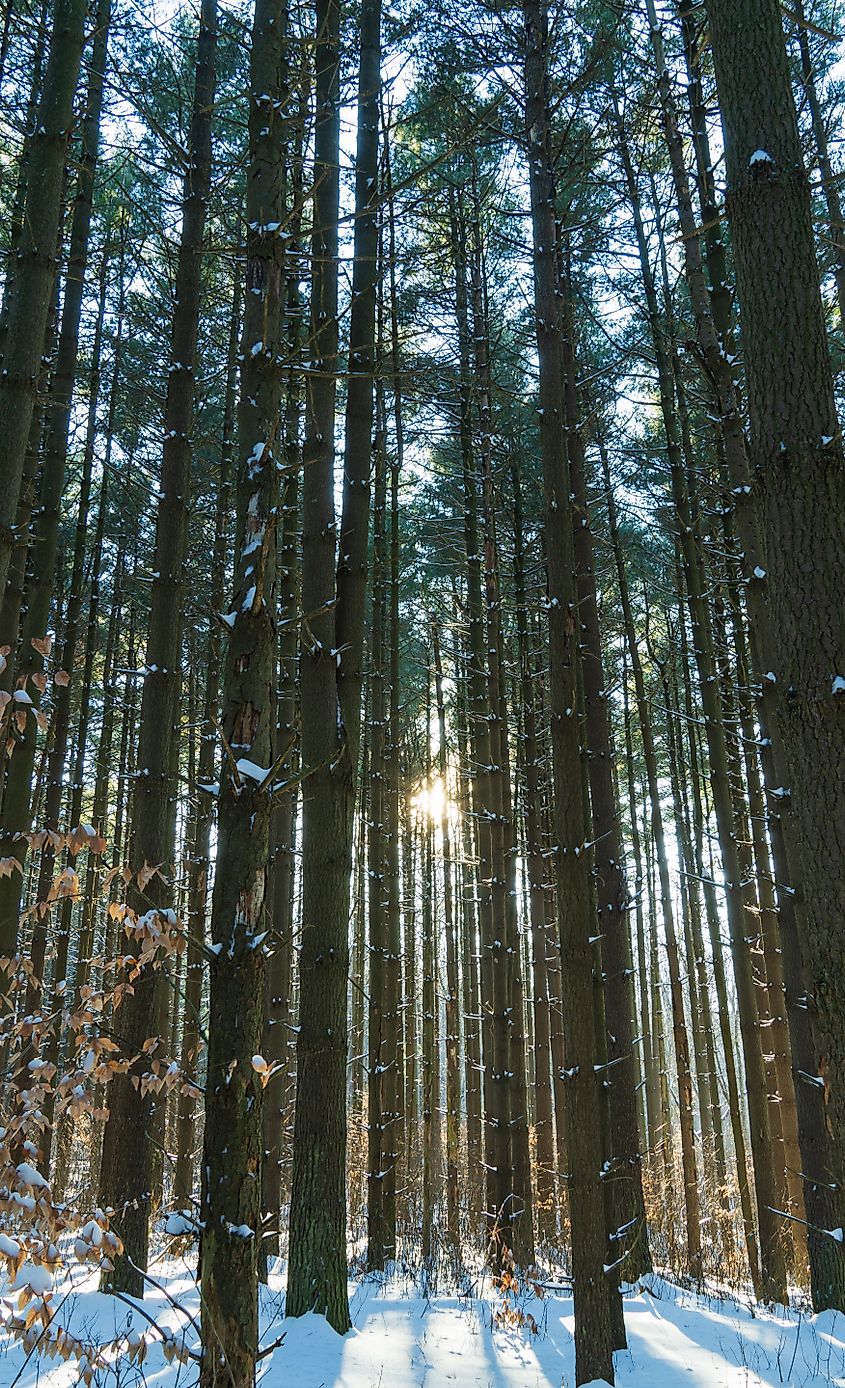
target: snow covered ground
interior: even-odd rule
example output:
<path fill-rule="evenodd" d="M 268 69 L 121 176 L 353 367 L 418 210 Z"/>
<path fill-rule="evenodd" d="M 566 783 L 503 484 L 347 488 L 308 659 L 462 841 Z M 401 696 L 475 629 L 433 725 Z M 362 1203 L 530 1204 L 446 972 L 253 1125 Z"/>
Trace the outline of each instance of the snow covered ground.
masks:
<path fill-rule="evenodd" d="M 349 1283 L 353 1330 L 342 1339 L 314 1314 L 283 1325 L 284 1280 L 276 1277 L 264 1294 L 262 1344 L 271 1344 L 284 1330 L 285 1340 L 259 1367 L 266 1388 L 574 1388 L 572 1299 L 555 1293 L 520 1301 L 520 1308 L 535 1317 L 539 1330 L 493 1325 L 497 1295 L 439 1294 L 426 1298 L 410 1278 Z M 629 1348 L 616 1356 L 617 1384 L 625 1388 L 749 1388 L 845 1386 L 845 1317 L 791 1312 L 764 1313 L 719 1295 L 697 1296 L 656 1277 L 625 1298 Z M 89 1275 L 57 1291 L 56 1304 L 69 1292 L 60 1314 L 81 1338 L 106 1341 L 134 1327 L 147 1332 L 147 1323 L 126 1304 L 98 1293 Z M 78 1377 L 73 1365 L 30 1356 L 4 1336 L 0 1340 L 0 1388 L 68 1388 Z M 160 1347 L 154 1347 L 141 1367 L 123 1360 L 118 1374 L 96 1374 L 94 1384 L 119 1388 L 192 1388 L 197 1376 L 195 1364 L 166 1363 Z M 159 1264 L 155 1273 L 172 1298 L 194 1316 L 198 1314 L 197 1290 L 183 1263 Z M 164 1295 L 153 1291 L 143 1305 L 146 1312 L 171 1333 L 185 1327 L 187 1344 L 196 1344 L 196 1331 Z"/>

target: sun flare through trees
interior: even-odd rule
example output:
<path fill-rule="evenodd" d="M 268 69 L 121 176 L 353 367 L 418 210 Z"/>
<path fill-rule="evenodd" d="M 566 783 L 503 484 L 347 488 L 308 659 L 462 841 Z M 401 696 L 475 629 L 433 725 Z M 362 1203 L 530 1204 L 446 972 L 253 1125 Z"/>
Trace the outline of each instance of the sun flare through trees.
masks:
<path fill-rule="evenodd" d="M 837 0 L 394 0 L 0 0 L 0 1331 L 10 1384 L 189 1380 L 207 1388 L 371 1382 L 654 1385 L 685 1350 L 671 1336 L 689 1326 L 691 1383 L 738 1385 L 756 1318 L 755 1382 L 820 1384 L 845 1364 L 845 902 L 845 233 L 842 210 L 845 17 Z M 649 1297 L 665 1306 L 661 1332 L 642 1333 Z M 366 1335 L 382 1304 L 386 1334 Z"/>

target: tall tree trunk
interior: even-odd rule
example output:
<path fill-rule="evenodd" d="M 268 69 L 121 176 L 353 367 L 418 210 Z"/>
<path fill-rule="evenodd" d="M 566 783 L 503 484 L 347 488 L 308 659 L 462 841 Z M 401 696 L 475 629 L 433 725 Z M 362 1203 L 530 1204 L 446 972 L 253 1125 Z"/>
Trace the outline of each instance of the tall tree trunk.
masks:
<path fill-rule="evenodd" d="M 477 177 L 474 170 L 471 281 L 472 329 L 479 432 L 486 629 L 485 669 L 490 758 L 488 769 L 490 792 L 490 953 L 492 972 L 492 1057 L 496 1120 L 495 1205 L 500 1225 L 498 1236 L 500 1251 L 507 1248 L 522 1267 L 534 1262 L 533 1228 L 525 1089 L 525 1065 L 522 987 L 516 914 L 516 885 L 502 626 L 502 606 L 493 460 L 492 372 L 485 258 Z"/>
<path fill-rule="evenodd" d="M 193 1196 L 196 1137 L 196 1100 L 189 1086 L 198 1080 L 201 1035 L 200 1022 L 206 951 L 207 912 L 211 872 L 211 834 L 214 817 L 213 784 L 218 742 L 216 728 L 220 693 L 221 635 L 216 614 L 224 612 L 226 585 L 226 559 L 231 491 L 237 376 L 237 359 L 241 306 L 240 275 L 236 272 L 232 296 L 221 446 L 211 566 L 213 584 L 207 645 L 204 701 L 194 790 L 199 796 L 188 853 L 187 923 L 188 937 L 184 1002 L 184 1015 L 180 1066 L 185 1087 L 180 1091 L 177 1122 L 177 1159 L 174 1174 L 174 1196 L 179 1201 L 190 1202 Z"/>
<path fill-rule="evenodd" d="M 528 904 L 530 923 L 533 988 L 531 996 L 534 1024 L 534 1126 L 536 1153 L 537 1228 L 542 1240 L 552 1239 L 555 1225 L 554 1138 L 551 1062 L 551 1023 L 547 958 L 546 882 L 547 872 L 543 848 L 540 750 L 537 731 L 536 682 L 530 654 L 526 604 L 522 497 L 518 462 L 511 466 L 514 543 L 514 601 L 516 616 L 519 669 L 519 699 L 522 715 L 521 754 L 518 760 L 523 790 L 524 851 L 528 876 Z"/>
<path fill-rule="evenodd" d="M 175 786 L 181 682 L 185 563 L 191 476 L 194 381 L 200 309 L 204 229 L 211 174 L 211 131 L 214 100 L 217 33 L 217 0 L 203 0 L 197 44 L 195 82 L 172 325 L 150 615 L 141 706 L 138 754 L 139 774 L 133 795 L 130 866 L 135 881 L 128 899 L 137 916 L 173 908 L 172 858 L 176 824 Z M 109 1203 L 115 1207 L 125 1252 L 105 1279 L 108 1287 L 142 1297 L 147 1260 L 150 1187 L 151 1099 L 136 1090 L 128 1073 L 115 1077 L 104 1136 L 101 1180 Z M 146 1039 L 156 1034 L 163 982 L 147 967 L 120 1009 L 118 1027 L 124 1056 L 134 1064 Z"/>
<path fill-rule="evenodd" d="M 787 1016 L 799 1081 L 796 1087 L 797 1124 L 802 1155 L 800 1167 L 804 1174 L 804 1199 L 810 1223 L 818 1229 L 830 1228 L 837 1218 L 830 1180 L 808 1180 L 810 1174 L 827 1170 L 828 1133 L 825 1121 L 823 1093 L 816 1084 L 817 1056 L 810 1032 L 800 937 L 803 933 L 804 904 L 795 890 L 800 878 L 797 847 L 789 822 L 789 798 L 780 794 L 788 778 L 776 710 L 782 691 L 771 675 L 775 661 L 763 546 L 746 445 L 732 379 L 736 350 L 731 339 L 732 297 L 726 281 L 726 245 L 712 165 L 700 66 L 701 46 L 695 20 L 688 10 L 681 16 L 689 83 L 704 246 L 710 283 L 711 326 L 708 320 L 698 247 L 699 235 L 688 199 L 677 199 L 685 246 L 687 278 L 695 312 L 699 345 L 711 387 L 716 386 L 716 421 L 730 475 L 732 501 L 739 538 L 754 671 L 761 683 L 756 712 L 762 729 L 760 759 L 770 803 L 779 809 L 770 819 L 774 848 L 779 860 L 779 921 L 786 969 L 790 982 L 787 992 Z M 825 1305 L 828 1262 L 839 1254 L 824 1235 L 810 1233 L 811 1262 L 819 1263 L 818 1291 Z M 676 139 L 675 166 L 679 158 Z"/>
<path fill-rule="evenodd" d="M 697 719 L 693 704 L 691 672 L 689 666 L 686 624 L 681 615 L 681 670 L 684 694 L 683 720 L 686 724 L 687 738 L 678 735 L 678 760 L 685 768 L 683 779 L 687 792 L 687 841 L 685 853 L 690 892 L 693 950 L 699 975 L 699 995 L 701 1000 L 706 1064 L 710 1088 L 711 1124 L 713 1136 L 716 1185 L 720 1200 L 724 1204 L 727 1198 L 727 1170 L 709 984 L 701 912 L 701 888 L 713 899 L 713 882 L 702 884 L 703 869 L 702 850 L 703 820 L 700 804 L 698 745 L 696 737 Z M 725 1063 L 733 1069 L 732 1047 Z M 684 754 L 683 745 L 686 740 L 688 755 Z"/>
<path fill-rule="evenodd" d="M 578 581 L 578 604 L 585 706 L 585 736 L 590 793 L 594 876 L 603 962 L 608 1066 L 610 1073 L 611 1172 L 604 1179 L 612 1184 L 616 1238 L 627 1253 L 619 1274 L 632 1281 L 651 1268 L 642 1191 L 640 1140 L 637 1121 L 633 1049 L 633 997 L 628 890 L 613 775 L 614 761 L 603 664 L 592 534 L 586 488 L 584 444 L 581 429 L 571 279 L 567 266 L 562 285 L 567 450 L 573 498 L 573 545 Z"/>
<path fill-rule="evenodd" d="M 300 1016 L 287 1315 L 318 1311 L 342 1334 L 349 1326 L 346 1284 L 345 1115 L 349 901 L 355 788 L 359 753 L 369 513 L 378 246 L 378 153 L 381 34 L 381 0 L 368 0 L 361 15 L 353 277 L 340 544 L 335 556 L 333 449 L 336 382 L 339 113 L 339 8 L 335 0 L 320 0 L 317 9 L 314 223 L 312 273 L 312 375 L 308 382 L 303 493 L 303 572 L 304 644 L 301 667 L 302 757 L 306 784 L 303 803 L 303 925 L 300 961 Z"/>
<path fill-rule="evenodd" d="M 301 371 L 302 330 L 298 256 L 301 215 L 304 128 L 300 121 L 295 132 L 291 176 L 288 262 L 285 307 L 287 346 L 289 357 L 284 410 L 284 468 L 281 501 L 282 522 L 279 538 L 277 592 L 280 617 L 275 757 L 282 757 L 291 785 L 286 793 L 278 796 L 273 817 L 272 913 L 274 941 L 267 976 L 264 1057 L 274 1071 L 264 1095 L 265 1157 L 262 1200 L 269 1226 L 264 1242 L 265 1254 L 280 1252 L 279 1230 L 285 1187 L 289 1188 L 289 1133 L 287 1129 L 293 1072 L 291 1061 L 293 1038 L 290 1030 L 294 953 L 295 840 L 298 797 L 297 764 L 299 617 L 299 486 L 301 467 L 300 429 L 302 412 Z"/>
<path fill-rule="evenodd" d="M 96 432 L 108 254 L 104 250 L 99 289 L 99 301 L 92 352 L 86 431 L 70 583 L 61 651 L 57 659 L 57 668 L 69 676 L 63 683 L 55 684 L 52 741 L 49 751 L 43 828 L 58 832 L 64 787 L 65 771 L 70 741 L 71 705 L 71 673 L 74 668 L 84 598 L 86 545 L 88 535 L 91 488 Z M 47 933 L 47 918 L 35 916 L 31 947 L 32 962 L 36 977 L 43 980 Z M 55 863 L 55 851 L 49 838 L 42 850 L 36 901 L 46 902 Z M 47 1005 L 44 998 L 40 1003 L 33 995 L 27 1002 L 28 1012 Z M 86 710 L 80 710 L 80 723 L 86 722 Z M 50 589 L 54 587 L 51 574 Z"/>
<path fill-rule="evenodd" d="M 433 622 L 431 636 L 434 664 L 438 735 L 438 773 L 443 793 L 443 811 L 440 823 L 443 866 L 444 927 L 446 956 L 445 1041 L 446 1077 L 446 1234 L 453 1256 L 459 1256 L 460 1245 L 458 1176 L 461 1115 L 460 1043 L 458 959 L 453 886 L 453 851 L 450 818 L 449 773 L 446 715 L 443 682 L 443 662 L 437 626 Z"/>
<path fill-rule="evenodd" d="M 464 1035 L 464 1087 L 466 1111 L 467 1200 L 471 1231 L 476 1235 L 483 1207 L 483 1138 L 482 1065 L 477 894 L 469 761 L 470 757 L 466 707 L 466 681 L 460 680 L 457 691 L 456 734 L 457 746 L 457 808 L 461 825 L 461 931 L 463 1023 Z M 461 669 L 461 653 L 456 626 L 453 630 L 455 669 Z"/>
<path fill-rule="evenodd" d="M 385 838 L 384 821 L 387 795 L 385 757 L 386 729 L 385 671 L 386 509 L 386 467 L 384 434 L 380 428 L 377 433 L 373 517 L 373 548 L 369 741 L 370 745 L 369 810 L 367 830 L 369 983 L 368 987 L 367 1098 L 367 1265 L 370 1270 L 381 1270 L 395 1255 L 395 1167 L 386 1154 L 390 1125 L 390 1089 L 395 1073 L 397 1055 L 389 1049 L 387 979 L 389 953 L 388 912 L 385 884 Z"/>
<path fill-rule="evenodd" d="M 845 1054 L 841 1017 L 845 999 L 845 966 L 841 946 L 845 914 L 845 882 L 841 870 L 845 841 L 845 736 L 845 624 L 830 621 L 831 606 L 845 587 L 845 554 L 841 542 L 841 520 L 845 510 L 845 463 L 827 347 L 810 205 L 779 7 L 775 0 L 744 0 L 739 9 L 723 0 L 707 1 L 725 145 L 728 210 L 742 319 L 750 427 L 749 452 L 766 547 L 765 580 L 769 596 L 773 650 L 770 674 L 782 691 L 776 714 L 789 776 L 790 820 L 799 848 L 806 915 L 804 957 L 812 1003 L 820 1089 L 827 1101 L 830 1172 L 826 1180 L 837 1187 L 835 1225 L 841 1228 L 841 1193 L 845 1176 Z M 811 1239 L 814 1305 L 842 1307 L 845 1296 L 845 1259 L 827 1224 Z M 756 36 L 752 45 L 735 44 L 737 22 Z"/>
<path fill-rule="evenodd" d="M 713 1096 L 711 1085 L 716 1083 L 715 1073 L 709 1067 L 706 1054 L 703 1009 L 707 991 L 703 959 L 697 960 L 693 938 L 693 917 L 699 917 L 699 907 L 692 873 L 693 865 L 688 819 L 682 787 L 678 743 L 675 729 L 676 711 L 671 700 L 668 672 L 665 663 L 659 666 L 663 690 L 670 774 L 680 861 L 680 894 L 685 946 L 686 967 L 696 1076 L 696 1084 L 703 1156 L 704 1190 L 707 1195 L 707 1177 L 712 1176 L 713 1134 L 712 1116 Z M 700 919 L 697 931 L 700 937 Z"/>
<path fill-rule="evenodd" d="M 441 1162 L 439 998 L 437 984 L 437 928 L 438 924 L 436 866 L 434 851 L 434 821 L 428 804 L 417 809 L 416 823 L 420 842 L 421 886 L 422 961 L 421 998 L 422 1010 L 421 1051 L 422 1189 L 421 1246 L 424 1279 L 429 1286 L 435 1276 L 438 1247 L 435 1238 L 435 1214 L 439 1195 Z M 429 790 L 432 784 L 431 727 L 431 672 L 428 668 L 425 707 L 425 787 Z"/>
<path fill-rule="evenodd" d="M 638 813 L 638 805 L 627 673 L 627 651 L 623 649 L 623 695 L 627 785 L 634 867 L 634 895 L 636 923 L 640 1022 L 639 1043 L 645 1092 L 645 1113 L 648 1137 L 647 1152 L 651 1157 L 658 1148 L 660 1123 L 659 1104 L 659 1079 L 654 1051 L 653 1019 L 651 1014 L 644 912 L 642 899 L 646 888 L 643 871 L 642 842 Z"/>
<path fill-rule="evenodd" d="M 504 927 L 497 937 L 493 923 L 494 901 L 493 825 L 496 817 L 493 795 L 493 759 L 488 684 L 485 674 L 487 663 L 478 508 L 478 489 L 473 435 L 472 340 L 468 286 L 467 225 L 461 196 L 452 210 L 455 303 L 459 345 L 459 437 L 462 471 L 464 540 L 466 565 L 467 646 L 465 660 L 471 757 L 471 793 L 477 851 L 477 901 L 480 959 L 481 1032 L 483 1061 L 482 1086 L 484 1112 L 483 1137 L 488 1252 L 495 1260 L 510 1242 L 507 1226 L 512 1212 L 509 1197 L 510 1145 L 501 1071 L 506 1068 L 507 1020 L 503 996 L 496 1006 L 495 985 L 502 994 L 506 976 L 494 964 L 494 940 L 499 940 L 499 960 L 504 961 Z"/>
<path fill-rule="evenodd" d="M 0 594 L 5 590 L 8 568 L 15 541 L 14 526 L 51 296 L 53 291 L 67 149 L 73 122 L 73 104 L 85 35 L 86 0 L 55 0 L 50 31 L 50 47 L 35 131 L 29 144 L 26 198 L 21 237 L 14 268 L 3 352 L 5 368 L 0 379 L 0 414 L 5 422 L 0 437 L 0 475 L 4 480 L 0 503 Z M 2 947 L 5 953 L 14 953 L 5 940 Z"/>
<path fill-rule="evenodd" d="M 415 867 L 416 862 L 410 789 L 406 782 L 402 811 L 403 959 L 402 995 L 401 999 L 403 1046 L 402 1063 L 404 1096 L 402 1111 L 404 1122 L 404 1179 L 408 1190 L 416 1186 L 419 1167 L 418 1162 L 419 1071 L 418 1060 L 418 990 L 416 883 Z"/>
<path fill-rule="evenodd" d="M 828 215 L 829 254 L 835 283 L 841 331 L 845 331 L 845 226 L 839 189 L 839 177 L 834 171 L 830 155 L 828 136 L 821 107 L 802 0 L 796 0 L 795 7 L 796 36 L 801 62 L 801 77 L 810 113 L 818 163 Z"/>
<path fill-rule="evenodd" d="M 32 685 L 31 699 L 37 706 L 44 667 L 44 656 L 32 642 L 43 642 L 47 631 L 59 544 L 60 508 L 65 485 L 71 415 L 76 377 L 81 314 L 87 267 L 110 15 L 110 0 L 99 0 L 87 90 L 81 152 L 71 222 L 67 270 L 57 353 L 46 416 L 45 443 L 38 499 L 37 520 L 26 597 L 17 680 Z M 36 726 L 34 717 L 9 766 L 3 802 L 3 839 L 0 854 L 23 857 L 27 841 L 19 836 L 30 828 L 30 796 L 36 749 Z M 0 940 L 6 941 L 5 948 L 14 953 L 23 874 L 14 872 L 0 882 Z M 69 694 L 58 690 L 54 746 L 64 740 Z M 70 626 L 73 631 L 78 610 L 71 594 Z M 89 410 L 88 436 L 93 454 L 93 421 Z M 90 484 L 91 459 L 87 458 L 87 472 Z M 55 808 L 52 796 L 46 815 Z M 5 372 L 0 385 L 0 399 L 6 378 Z"/>
<path fill-rule="evenodd" d="M 15 187 L 10 206 L 2 303 L 0 307 L 0 360 L 5 353 L 12 288 L 23 230 L 27 192 L 31 136 L 35 129 L 39 104 L 43 94 L 43 82 L 45 63 L 48 56 L 48 22 L 51 12 L 50 0 L 40 0 L 37 19 L 32 35 L 28 93 L 22 126 L 23 133 L 20 152 L 15 171 Z M 60 211 L 58 225 L 62 224 Z"/>
<path fill-rule="evenodd" d="M 700 1207 L 694 1138 L 692 1106 L 692 1084 L 687 1026 L 684 1011 L 682 980 L 659 788 L 655 746 L 625 567 L 620 544 L 617 517 L 606 451 L 602 445 L 602 459 L 610 535 L 615 557 L 627 646 L 633 675 L 645 764 L 651 815 L 651 825 L 659 873 L 661 909 L 669 968 L 672 1020 L 677 1075 L 688 1260 L 691 1274 L 696 1278 L 701 1276 L 701 1248 Z M 670 1143 L 670 1133 L 664 1132 L 664 1143 Z"/>
<path fill-rule="evenodd" d="M 540 384 L 540 447 L 543 466 L 548 581 L 555 836 L 558 850 L 558 901 L 562 963 L 561 986 L 567 1078 L 569 1156 L 577 1384 L 601 1377 L 613 1382 L 610 1300 L 605 1270 L 606 1246 L 601 1180 L 602 1153 L 600 1076 L 596 1073 L 596 1041 L 593 1022 L 591 937 L 597 933 L 592 915 L 587 857 L 583 850 L 585 816 L 581 793 L 579 729 L 575 715 L 578 653 L 577 603 L 572 548 L 570 488 L 561 428 L 566 413 L 563 395 L 563 328 L 558 301 L 554 178 L 550 125 L 548 13 L 540 0 L 525 3 L 525 109 L 532 222 L 536 329 Z"/>
<path fill-rule="evenodd" d="M 203 1359 L 200 1380 L 207 1387 L 225 1377 L 232 1388 L 249 1388 L 254 1383 L 258 1345 L 258 1264 L 262 1230 L 263 1080 L 267 1072 L 261 1053 L 265 1007 L 265 955 L 262 943 L 269 927 L 268 883 L 271 852 L 272 797 L 278 766 L 274 759 L 277 640 L 276 558 L 279 492 L 281 377 L 281 318 L 284 289 L 284 242 L 278 233 L 284 218 L 287 121 L 282 113 L 288 93 L 284 84 L 287 17 L 280 0 L 256 0 L 250 56 L 249 154 L 246 206 L 246 266 L 238 423 L 239 456 L 233 594 L 223 678 L 221 732 L 224 754 L 220 778 L 217 857 L 211 917 L 209 1035 L 205 1098 L 201 1245 Z"/>
<path fill-rule="evenodd" d="M 401 810 L 400 645 L 400 523 L 399 483 L 404 460 L 404 432 L 397 282 L 396 234 L 389 143 L 382 115 L 384 181 L 387 206 L 390 336 L 390 373 L 393 398 L 394 453 L 390 463 L 390 512 L 387 634 L 389 662 L 388 723 L 385 753 L 385 862 L 387 922 L 385 974 L 384 1023 L 387 1053 L 393 1057 L 391 1081 L 386 1096 L 389 1106 L 385 1154 L 391 1169 L 387 1194 L 393 1206 L 394 1244 L 396 1192 L 403 1116 L 400 1003 L 402 946 L 401 939 L 401 917 L 400 814 Z"/>

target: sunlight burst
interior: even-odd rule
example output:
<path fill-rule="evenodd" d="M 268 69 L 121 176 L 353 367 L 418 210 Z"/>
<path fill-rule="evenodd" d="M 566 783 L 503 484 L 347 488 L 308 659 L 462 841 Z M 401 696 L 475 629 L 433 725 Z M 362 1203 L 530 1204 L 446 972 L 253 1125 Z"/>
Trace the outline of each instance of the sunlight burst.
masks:
<path fill-rule="evenodd" d="M 442 822 L 449 806 L 445 785 L 441 777 L 437 776 L 427 783 L 422 785 L 414 797 L 414 804 L 419 814 L 430 818 L 433 822 L 438 823 Z"/>

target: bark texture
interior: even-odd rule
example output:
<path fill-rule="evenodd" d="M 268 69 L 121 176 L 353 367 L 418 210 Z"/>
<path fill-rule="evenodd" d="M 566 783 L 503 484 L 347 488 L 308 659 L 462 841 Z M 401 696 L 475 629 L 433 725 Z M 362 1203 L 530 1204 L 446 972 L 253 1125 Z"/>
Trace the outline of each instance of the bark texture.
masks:
<path fill-rule="evenodd" d="M 834 1182 L 838 1192 L 836 1227 L 842 1227 L 841 1203 L 845 1169 L 845 1047 L 841 1019 L 845 998 L 845 957 L 841 948 L 845 915 L 845 880 L 841 868 L 845 846 L 845 624 L 841 620 L 841 595 L 845 588 L 845 552 L 840 534 L 845 507 L 845 461 L 835 403 L 814 243 L 809 185 L 805 171 L 779 7 L 775 0 L 744 0 L 739 9 L 725 0 L 710 0 L 707 6 L 725 143 L 728 211 L 742 319 L 750 428 L 749 453 L 765 544 L 765 568 L 773 630 L 773 668 L 763 676 L 781 687 L 777 715 L 786 761 L 791 822 L 799 852 L 806 917 L 804 955 L 818 1062 L 816 1080 L 826 1102 L 830 1171 L 808 1173 L 812 1180 Z M 842 1305 L 845 1265 L 839 1243 L 828 1234 L 810 1231 L 817 1250 L 813 1296 L 817 1305 Z M 755 36 L 753 44 L 736 44 L 736 23 Z"/>

